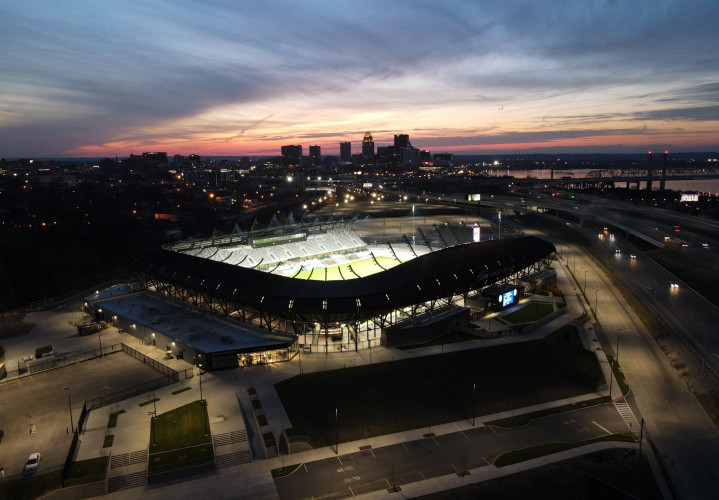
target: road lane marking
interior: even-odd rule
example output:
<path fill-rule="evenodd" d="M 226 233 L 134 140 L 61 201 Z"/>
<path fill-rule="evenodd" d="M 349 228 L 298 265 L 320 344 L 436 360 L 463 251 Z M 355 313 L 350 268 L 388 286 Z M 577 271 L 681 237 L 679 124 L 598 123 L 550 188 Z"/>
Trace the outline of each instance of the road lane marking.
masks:
<path fill-rule="evenodd" d="M 608 434 L 610 435 L 613 433 L 610 431 L 606 428 L 594 421 L 592 421 L 592 423 Z"/>
<path fill-rule="evenodd" d="M 404 444 L 405 443 L 401 443 L 403 448 L 408 452 L 408 450 Z"/>
<path fill-rule="evenodd" d="M 338 454 L 336 457 L 341 465 L 343 465 L 343 464 Z"/>
<path fill-rule="evenodd" d="M 433 436 L 432 438 L 431 438 L 434 443 L 439 446 L 439 444 L 434 438 Z"/>
<path fill-rule="evenodd" d="M 462 432 L 459 433 L 466 439 L 469 440 L 469 438 Z"/>
<path fill-rule="evenodd" d="M 494 430 L 493 426 L 489 425 L 491 426 L 486 426 L 495 434 L 497 434 L 496 430 Z"/>
<path fill-rule="evenodd" d="M 488 461 L 483 455 L 482 458 L 488 466 L 491 465 Z"/>
<path fill-rule="evenodd" d="M 353 497 L 355 497 L 355 495 L 351 487 L 352 486 L 348 486 L 349 489 L 352 494 Z"/>
<path fill-rule="evenodd" d="M 372 449 L 369 450 L 375 459 L 376 459 L 376 458 L 375 454 L 374 454 Z"/>
<path fill-rule="evenodd" d="M 308 471 L 306 465 L 306 463 L 303 463 L 304 468 L 307 473 Z"/>
<path fill-rule="evenodd" d="M 455 472 L 459 472 L 457 468 L 452 464 L 450 462 L 450 464 L 455 471 Z"/>
<path fill-rule="evenodd" d="M 424 481 L 426 478 L 419 469 L 418 472 Z"/>

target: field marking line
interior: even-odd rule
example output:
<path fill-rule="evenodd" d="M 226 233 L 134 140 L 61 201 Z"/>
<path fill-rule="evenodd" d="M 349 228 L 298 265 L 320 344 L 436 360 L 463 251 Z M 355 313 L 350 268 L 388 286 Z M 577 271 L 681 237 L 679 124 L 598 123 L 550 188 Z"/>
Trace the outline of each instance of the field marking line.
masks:
<path fill-rule="evenodd" d="M 592 423 L 608 434 L 610 435 L 613 433 L 595 421 L 592 421 Z"/>

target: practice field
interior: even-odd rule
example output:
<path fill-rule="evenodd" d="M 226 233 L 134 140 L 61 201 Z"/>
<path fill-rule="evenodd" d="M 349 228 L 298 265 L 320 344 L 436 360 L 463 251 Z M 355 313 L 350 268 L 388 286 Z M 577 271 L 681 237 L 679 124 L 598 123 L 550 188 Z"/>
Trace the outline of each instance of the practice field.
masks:
<path fill-rule="evenodd" d="M 312 270 L 303 271 L 293 277 L 297 279 L 307 279 L 323 281 L 348 280 L 371 275 L 393 267 L 401 263 L 394 258 L 382 256 L 377 256 L 376 259 L 379 265 L 371 258 L 324 268 L 316 268 Z"/>
<path fill-rule="evenodd" d="M 564 327 L 545 339 L 401 360 L 392 362 L 296 376 L 274 385 L 293 426 L 293 434 L 309 436 L 310 444 L 316 447 L 334 444 L 336 408 L 339 440 L 345 442 L 472 418 L 474 384 L 476 384 L 476 415 L 485 415 L 594 392 L 604 381 L 595 353 L 584 349 L 574 327 Z"/>

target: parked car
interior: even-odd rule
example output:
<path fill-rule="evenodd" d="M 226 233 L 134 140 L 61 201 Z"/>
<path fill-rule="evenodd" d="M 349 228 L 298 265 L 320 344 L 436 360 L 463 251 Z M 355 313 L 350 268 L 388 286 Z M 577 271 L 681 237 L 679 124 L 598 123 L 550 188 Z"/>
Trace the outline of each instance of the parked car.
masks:
<path fill-rule="evenodd" d="M 41 457 L 40 453 L 31 453 L 24 467 L 23 471 L 26 473 L 32 473 L 37 471 Z"/>

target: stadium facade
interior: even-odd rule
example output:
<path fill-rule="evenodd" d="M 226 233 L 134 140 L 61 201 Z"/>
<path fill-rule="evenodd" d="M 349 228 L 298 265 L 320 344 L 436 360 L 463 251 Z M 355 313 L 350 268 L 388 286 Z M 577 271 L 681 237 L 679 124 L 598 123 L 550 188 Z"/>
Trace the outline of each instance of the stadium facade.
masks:
<path fill-rule="evenodd" d="M 553 244 L 532 236 L 473 242 L 471 228 L 442 225 L 416 230 L 420 236 L 416 244 L 403 236 L 393 236 L 393 241 L 360 238 L 351 228 L 351 221 L 295 223 L 203 239 L 179 242 L 136 255 L 132 264 L 133 275 L 144 291 L 133 294 L 175 306 L 178 311 L 213 318 L 236 329 L 218 336 L 225 342 L 210 346 L 209 333 L 199 326 L 183 337 L 179 332 L 184 321 L 176 320 L 173 327 L 163 329 L 162 321 L 155 321 L 139 330 L 136 324 L 144 319 L 127 316 L 134 306 L 90 296 L 90 311 L 105 310 L 99 319 L 114 320 L 128 332 L 148 342 L 147 327 L 152 328 L 152 344 L 165 345 L 189 361 L 188 353 L 197 365 L 203 358 L 207 369 L 290 359 L 299 351 L 327 353 L 364 349 L 380 345 L 397 345 L 389 337 L 399 325 L 424 325 L 450 318 L 458 311 L 466 311 L 466 299 L 479 294 L 483 288 L 500 283 L 519 283 L 520 278 L 547 268 L 555 251 Z M 160 310 L 158 303 L 137 306 L 138 311 Z"/>

